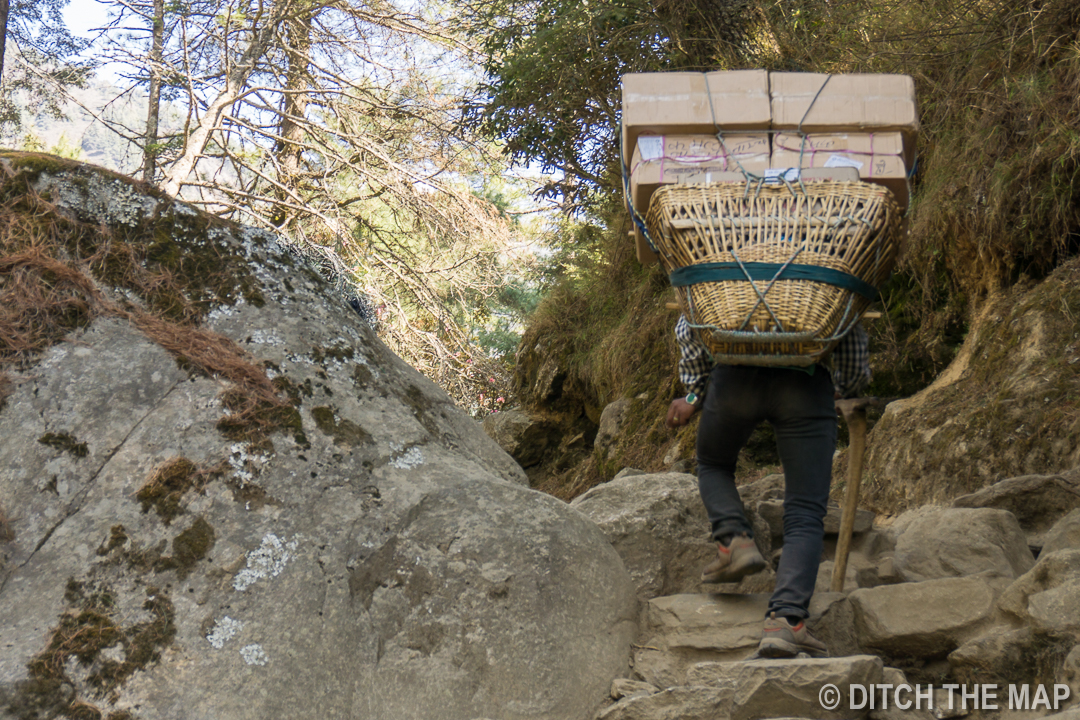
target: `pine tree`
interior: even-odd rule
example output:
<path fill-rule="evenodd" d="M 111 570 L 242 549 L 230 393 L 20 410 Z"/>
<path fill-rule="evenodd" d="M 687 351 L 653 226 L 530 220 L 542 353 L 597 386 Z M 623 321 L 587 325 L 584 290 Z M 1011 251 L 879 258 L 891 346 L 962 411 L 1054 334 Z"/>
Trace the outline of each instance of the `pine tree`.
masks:
<path fill-rule="evenodd" d="M 52 117 L 63 117 L 64 90 L 69 87 L 84 87 L 93 70 L 92 62 L 78 57 L 89 45 L 89 41 L 71 35 L 64 22 L 62 12 L 69 0 L 0 0 L 0 29 L 3 40 L 0 45 L 0 130 L 8 137 L 19 133 L 23 116 L 20 107 L 32 106 Z"/>

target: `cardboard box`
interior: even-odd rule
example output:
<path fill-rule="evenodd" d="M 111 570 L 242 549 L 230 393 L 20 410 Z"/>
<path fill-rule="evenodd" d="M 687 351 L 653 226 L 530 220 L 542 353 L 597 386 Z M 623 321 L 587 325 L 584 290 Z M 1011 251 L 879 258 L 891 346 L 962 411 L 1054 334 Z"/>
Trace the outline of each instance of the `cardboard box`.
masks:
<path fill-rule="evenodd" d="M 636 229 L 629 234 L 635 239 L 637 260 L 643 265 L 651 265 L 658 262 L 659 258 L 649 245 L 643 234 Z"/>
<path fill-rule="evenodd" d="M 622 149 L 624 163 L 630 162 L 637 139 L 642 134 L 665 135 L 715 134 L 717 130 L 764 130 L 770 127 L 769 75 L 766 70 L 739 70 L 706 73 L 684 72 L 634 73 L 622 76 Z"/>
<path fill-rule="evenodd" d="M 771 168 L 855 168 L 862 180 L 881 184 L 891 189 L 902 211 L 908 206 L 908 167 L 905 161 L 905 142 L 901 132 L 883 132 L 879 133 L 843 133 L 809 134 L 804 137 L 793 133 L 777 133 L 773 139 Z"/>
<path fill-rule="evenodd" d="M 748 171 L 760 175 L 769 165 L 769 140 L 766 131 L 753 134 L 725 134 L 722 141 L 714 135 L 652 135 L 639 137 L 631 163 L 629 199 L 642 217 L 646 214 L 653 194 L 662 184 L 701 183 L 725 181 L 742 182 L 746 178 L 739 169 L 740 165 Z M 638 260 L 647 266 L 658 261 L 640 230 L 634 229 Z"/>
<path fill-rule="evenodd" d="M 652 135 L 639 137 L 630 166 L 630 198 L 638 214 L 645 215 L 654 191 L 662 185 L 690 182 L 698 183 L 728 180 L 743 180 L 741 169 L 760 175 L 770 164 L 768 133 L 761 132 L 756 134 L 725 134 L 722 141 L 714 135 Z"/>
<path fill-rule="evenodd" d="M 771 118 L 773 130 L 800 130 L 804 133 L 886 131 L 899 131 L 912 138 L 920 130 L 914 83 L 910 76 L 891 74 L 855 74 L 833 75 L 810 73 L 775 73 L 770 73 Z"/>

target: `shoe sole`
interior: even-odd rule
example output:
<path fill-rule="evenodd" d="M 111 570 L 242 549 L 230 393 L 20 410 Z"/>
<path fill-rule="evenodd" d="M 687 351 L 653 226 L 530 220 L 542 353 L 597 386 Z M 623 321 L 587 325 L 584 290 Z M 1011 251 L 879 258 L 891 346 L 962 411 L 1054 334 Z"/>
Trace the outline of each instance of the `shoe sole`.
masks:
<path fill-rule="evenodd" d="M 758 657 L 773 659 L 783 659 L 794 658 L 804 652 L 814 658 L 825 658 L 829 657 L 828 653 L 808 646 L 803 646 L 777 638 L 769 638 L 761 640 L 757 653 Z"/>
<path fill-rule="evenodd" d="M 755 560 L 748 563 L 740 567 L 736 567 L 728 568 L 721 572 L 707 576 L 703 574 L 701 578 L 701 583 L 714 584 L 722 584 L 736 582 L 749 575 L 757 573 L 763 570 L 766 566 L 764 559 L 759 557 Z"/>

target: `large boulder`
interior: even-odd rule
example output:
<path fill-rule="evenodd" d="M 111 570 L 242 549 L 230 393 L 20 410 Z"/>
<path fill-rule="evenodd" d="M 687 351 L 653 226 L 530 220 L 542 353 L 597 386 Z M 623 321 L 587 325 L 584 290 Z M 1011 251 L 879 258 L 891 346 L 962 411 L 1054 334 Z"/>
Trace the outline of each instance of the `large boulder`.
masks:
<path fill-rule="evenodd" d="M 689 682 L 699 686 L 732 688 L 730 720 L 756 720 L 760 718 L 807 718 L 823 720 L 859 717 L 869 713 L 869 704 L 856 692 L 852 693 L 852 685 L 864 688 L 882 683 L 883 664 L 881 658 L 865 655 L 847 657 L 808 659 L 761 660 L 739 663 L 701 663 L 689 673 Z M 836 694 L 830 695 L 826 690 L 830 685 Z"/>
<path fill-rule="evenodd" d="M 1080 378 L 1075 365 L 1080 355 L 1075 339 L 1076 323 L 1072 295 L 1080 281 L 1080 258 L 1072 258 L 1039 283 L 1023 282 L 986 300 L 975 317 L 961 349 L 951 364 L 930 386 L 909 398 L 889 404 L 868 438 L 865 475 L 874 479 L 863 490 L 864 505 L 880 513 L 895 513 L 930 502 L 944 503 L 992 485 L 1002 479 L 1030 475 L 1050 475 L 1080 465 L 1080 418 L 1066 398 L 1080 393 Z"/>
<path fill-rule="evenodd" d="M 634 588 L 618 556 L 596 526 L 562 502 L 527 488 L 522 470 L 435 386 L 393 355 L 326 282 L 269 233 L 225 223 L 116 176 L 53 159 L 6 155 L 7 193 L 47 217 L 65 245 L 42 267 L 81 288 L 86 321 L 11 375 L 12 391 L 0 409 L 0 495 L 16 537 L 0 547 L 0 715 L 7 717 L 138 717 L 144 720 L 303 718 L 590 718 L 625 667 L 636 628 Z M 131 288 L 127 281 L 165 264 L 181 290 L 163 299 L 160 284 Z M 102 260 L 93 284 L 66 258 L 99 250 Z M 36 198 L 42 192 L 86 224 L 75 225 Z M 162 309 L 191 307 L 200 322 L 180 321 Z"/>
<path fill-rule="evenodd" d="M 987 508 L 954 508 L 921 513 L 898 536 L 893 557 L 894 567 L 906 581 L 914 581 L 970 575 L 989 571 L 1008 578 L 1015 578 L 1034 566 L 1034 558 L 1027 544 L 1027 539 L 1014 516 L 1009 511 Z"/>
<path fill-rule="evenodd" d="M 1003 626 L 995 628 L 984 634 L 965 643 L 948 655 L 953 677 L 962 683 L 973 684 L 997 683 L 1001 688 L 1011 684 L 1049 684 L 1065 663 L 1065 659 L 1075 642 L 1068 638 L 1056 638 L 1036 633 L 1029 625 L 1018 628 Z"/>
<path fill-rule="evenodd" d="M 716 548 L 710 537 L 709 523 L 698 490 L 697 477 L 683 473 L 652 473 L 621 476 L 591 489 L 573 500 L 571 506 L 584 514 L 599 526 L 615 548 L 637 586 L 639 596 L 643 601 L 654 597 L 694 591 L 701 586 L 701 569 L 715 556 Z M 769 557 L 769 529 L 747 502 L 747 516 L 755 531 L 755 539 L 764 556 Z M 773 573 L 770 568 L 764 573 L 743 580 L 739 590 L 752 592 L 765 590 L 748 583 L 767 581 Z"/>
<path fill-rule="evenodd" d="M 924 658 L 943 657 L 984 630 L 996 620 L 996 601 L 1000 591 L 999 580 L 988 575 L 940 579 L 914 583 L 904 583 L 854 591 L 847 597 L 854 611 L 858 642 L 862 648 L 882 652 L 891 657 Z"/>
<path fill-rule="evenodd" d="M 956 498 L 951 505 L 957 508 L 995 508 L 1009 511 L 1015 516 L 1021 527 L 1029 537 L 1029 543 L 1038 547 L 1043 544 L 1043 534 L 1068 513 L 1080 508 L 1080 471 L 1073 470 L 1059 475 L 1031 475 L 1007 479 L 974 493 Z"/>
<path fill-rule="evenodd" d="M 1080 550 L 1060 550 L 1040 557 L 1039 561 L 1029 572 L 1018 578 L 1005 590 L 1000 599 L 1000 607 L 1032 627 L 1035 631 L 1047 634 L 1070 637 L 1080 642 L 1080 618 L 1076 611 L 1080 604 Z"/>
<path fill-rule="evenodd" d="M 584 514 L 597 524 L 615 548 L 638 588 L 638 595 L 644 600 L 658 596 L 690 591 L 700 587 L 700 571 L 716 551 L 709 537 L 709 528 L 694 476 L 680 473 L 653 474 L 625 475 L 591 489 L 572 501 L 571 506 Z"/>
<path fill-rule="evenodd" d="M 1080 550 L 1080 509 L 1075 509 L 1056 523 L 1043 535 L 1042 542 L 1041 555 L 1063 550 L 1072 549 Z"/>
<path fill-rule="evenodd" d="M 483 422 L 483 429 L 499 446 L 523 467 L 528 467 L 538 464 L 554 449 L 553 444 L 558 442 L 557 430 L 552 424 L 542 418 L 538 418 L 519 408 L 512 408 L 488 415 Z"/>

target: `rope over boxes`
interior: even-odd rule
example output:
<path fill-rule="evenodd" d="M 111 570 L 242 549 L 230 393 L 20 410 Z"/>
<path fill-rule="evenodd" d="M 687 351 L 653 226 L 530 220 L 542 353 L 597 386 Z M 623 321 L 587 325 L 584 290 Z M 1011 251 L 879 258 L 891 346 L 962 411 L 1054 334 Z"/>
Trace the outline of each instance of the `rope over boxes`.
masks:
<path fill-rule="evenodd" d="M 890 190 L 874 183 L 822 180 L 771 185 L 734 182 L 661 186 L 653 195 L 646 218 L 646 226 L 679 298 L 682 310 L 718 362 L 761 365 L 805 366 L 821 360 L 860 317 L 895 264 L 900 236 L 900 211 Z"/>

